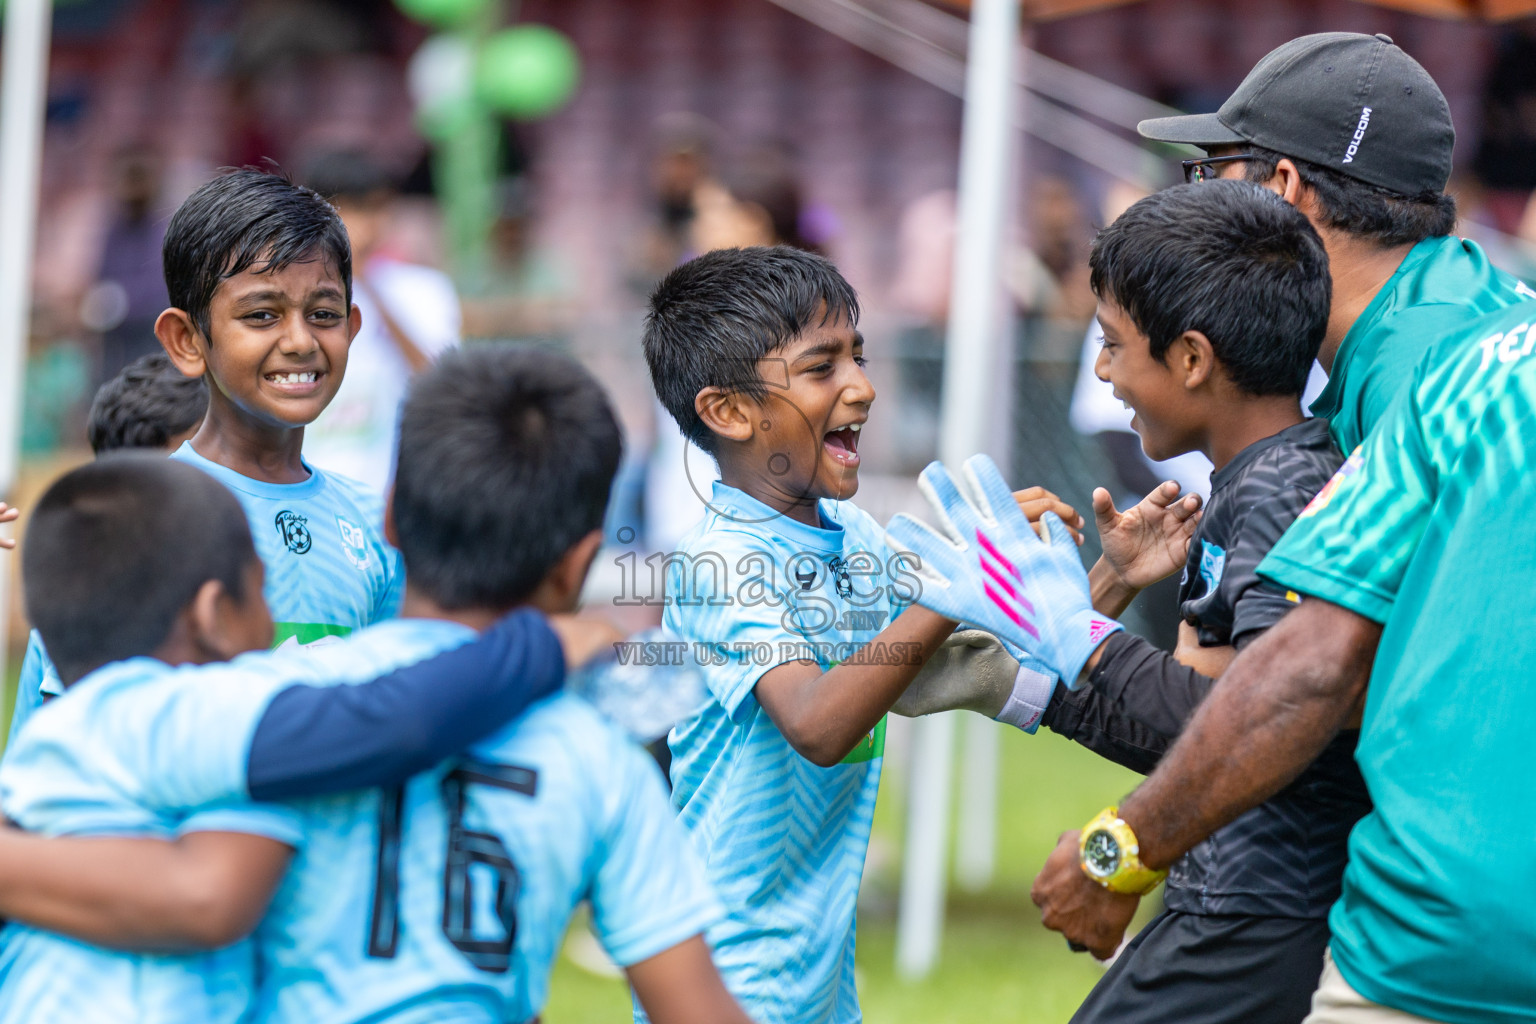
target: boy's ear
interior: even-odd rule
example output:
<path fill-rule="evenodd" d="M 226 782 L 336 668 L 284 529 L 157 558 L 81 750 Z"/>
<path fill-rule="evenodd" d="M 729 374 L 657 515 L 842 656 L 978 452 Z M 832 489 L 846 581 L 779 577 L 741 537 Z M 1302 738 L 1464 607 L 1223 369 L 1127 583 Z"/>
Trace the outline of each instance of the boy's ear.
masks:
<path fill-rule="evenodd" d="M 713 386 L 702 389 L 697 395 L 695 401 L 695 411 L 706 427 L 715 434 L 732 441 L 745 442 L 752 437 L 754 426 L 753 410 L 748 406 L 750 399 L 742 393 Z"/>
<path fill-rule="evenodd" d="M 191 650 L 198 653 L 198 663 L 227 660 L 245 651 L 227 627 L 226 607 L 232 600 L 222 581 L 211 579 L 204 581 L 183 611 L 183 624 Z"/>
<path fill-rule="evenodd" d="M 154 330 L 157 338 L 171 361 L 184 376 L 191 377 L 202 377 L 206 371 L 206 355 L 202 335 L 187 312 L 175 307 L 162 311 L 155 323 Z"/>
<path fill-rule="evenodd" d="M 220 580 L 210 579 L 204 581 L 199 587 L 191 602 L 185 608 L 183 614 L 189 638 L 197 649 L 216 654 L 219 648 L 219 636 L 221 632 L 221 604 L 227 596 L 224 584 Z"/>
<path fill-rule="evenodd" d="M 1198 331 L 1186 331 L 1173 341 L 1168 353 L 1168 363 L 1180 378 L 1185 390 L 1195 390 L 1212 380 L 1216 372 L 1216 359 L 1213 348 L 1207 336 Z"/>
<path fill-rule="evenodd" d="M 384 537 L 387 543 L 398 549 L 398 532 L 395 524 L 393 510 L 394 488 L 391 484 L 385 496 L 383 528 Z M 357 308 L 354 306 L 354 314 Z"/>
<path fill-rule="evenodd" d="M 348 320 L 348 337 L 349 343 L 354 340 L 361 327 L 362 319 L 362 315 L 359 307 L 354 303 L 350 309 Z"/>
<path fill-rule="evenodd" d="M 549 571 L 539 585 L 529 603 L 548 614 L 572 611 L 576 607 L 590 567 L 602 543 L 603 535 L 602 530 L 594 530 L 572 545 Z"/>

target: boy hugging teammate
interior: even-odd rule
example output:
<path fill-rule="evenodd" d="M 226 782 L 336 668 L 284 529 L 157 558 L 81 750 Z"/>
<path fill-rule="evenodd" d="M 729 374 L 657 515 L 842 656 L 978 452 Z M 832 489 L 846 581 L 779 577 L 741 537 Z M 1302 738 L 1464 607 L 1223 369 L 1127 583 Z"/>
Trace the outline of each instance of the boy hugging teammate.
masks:
<path fill-rule="evenodd" d="M 184 376 L 162 351 L 140 357 L 97 390 L 88 415 L 87 436 L 95 456 L 138 448 L 174 452 L 198 430 L 209 404 L 205 381 Z M 29 636 L 18 683 L 6 750 L 10 749 L 23 724 L 47 698 L 61 694 L 65 688 L 47 654 L 37 629 L 32 629 Z"/>
<path fill-rule="evenodd" d="M 573 608 L 595 550 L 622 443 L 602 389 L 573 361 L 543 353 L 500 349 L 452 354 L 414 382 L 404 413 L 390 525 L 410 574 L 401 615 L 313 651 L 252 653 L 227 664 L 206 664 L 267 643 L 271 632 L 250 535 L 231 493 L 191 467 L 143 456 L 104 460 L 63 477 L 39 503 L 27 565 L 28 597 L 70 690 L 35 716 L 0 774 L 0 803 L 24 827 L 81 841 L 0 830 L 0 943 L 0 1019 L 130 1021 L 478 1022 L 535 1020 L 573 910 L 588 901 L 595 929 L 657 1024 L 749 1024 L 714 970 L 702 932 L 719 910 L 648 757 L 578 697 L 558 693 L 497 728 L 562 677 L 558 643 L 539 622 Z M 134 586 L 144 592 L 127 629 L 101 612 Z M 221 949 L 199 957 L 118 954 L 86 943 L 123 948 Z M 177 543 L 185 547 L 172 572 L 156 569 Z M 265 914 L 254 942 L 232 947 Z M 245 794 L 286 804 L 250 805 Z M 143 543 L 115 543 L 124 530 Z"/>
<path fill-rule="evenodd" d="M 382 538 L 382 503 L 358 483 L 311 467 L 301 457 L 304 431 L 333 398 L 346 370 L 348 347 L 360 321 L 351 299 L 351 252 L 339 215 L 320 196 L 277 175 L 248 169 L 221 175 L 196 190 L 173 215 L 164 240 L 163 266 L 172 307 L 161 313 L 155 331 L 172 363 L 183 376 L 207 380 L 207 411 L 193 435 L 170 455 L 215 477 L 235 494 L 245 511 L 266 573 L 265 596 L 275 620 L 274 646 L 307 645 L 338 637 L 396 614 L 404 581 L 399 556 Z M 29 644 L 12 736 L 43 697 L 63 692 L 40 644 Z"/>

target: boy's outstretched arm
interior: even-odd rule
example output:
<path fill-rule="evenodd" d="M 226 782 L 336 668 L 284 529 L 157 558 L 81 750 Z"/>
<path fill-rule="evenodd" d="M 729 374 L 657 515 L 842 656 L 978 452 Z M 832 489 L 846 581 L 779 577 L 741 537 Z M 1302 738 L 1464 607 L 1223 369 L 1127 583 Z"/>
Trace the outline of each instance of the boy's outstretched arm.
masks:
<path fill-rule="evenodd" d="M 702 935 L 697 935 L 626 969 L 627 976 L 652 1024 L 752 1024 L 751 1020 L 726 988 L 711 958 L 709 949 Z"/>
<path fill-rule="evenodd" d="M 1006 650 L 995 638 L 979 630 L 965 629 L 946 635 L 938 650 L 926 660 L 889 710 L 905 717 L 917 717 L 950 710 L 969 710 L 1033 732 L 1055 685 L 1048 669 L 1023 652 Z M 1041 520 L 1047 511 L 1056 515 L 1080 544 L 1083 516 L 1053 493 L 1037 485 L 1011 494 L 1024 518 L 1039 531 L 1046 529 Z"/>
<path fill-rule="evenodd" d="M 859 653 L 824 672 L 816 662 L 808 660 L 785 662 L 765 672 L 754 688 L 757 701 L 797 753 L 823 768 L 835 765 L 856 747 L 898 700 L 922 668 L 957 626 L 956 622 L 920 606 L 909 607 Z M 861 660 L 863 652 L 874 652 Z"/>
<path fill-rule="evenodd" d="M 350 686 L 296 685 L 283 689 L 271 700 L 253 732 L 246 765 L 249 796 L 259 800 L 276 800 L 401 782 L 494 731 L 538 700 L 560 690 L 565 674 L 564 646 L 579 647 L 583 630 L 599 628 L 569 618 L 555 625 L 533 610 L 520 610 L 505 617 L 474 641 L 366 683 Z"/>
<path fill-rule="evenodd" d="M 129 838 L 45 838 L 7 825 L 0 828 L 0 917 L 110 948 L 152 952 L 183 952 L 227 946 L 249 934 L 264 914 L 293 854 L 292 848 L 277 839 L 240 832 L 192 832 L 173 840 Z"/>
<path fill-rule="evenodd" d="M 1106 638 L 1124 627 L 1093 609 L 1088 576 L 1081 563 L 1074 538 L 1059 516 L 1047 512 L 1042 518 L 1051 540 L 1041 540 L 1027 523 L 995 464 L 985 455 L 968 458 L 957 481 L 936 461 L 923 470 L 918 482 L 933 511 L 937 528 L 905 514 L 897 514 L 887 526 L 887 543 L 908 556 L 922 585 L 915 601 L 939 614 L 977 625 L 1038 660 L 1052 674 L 1074 689 L 1080 684 L 1085 663 Z"/>

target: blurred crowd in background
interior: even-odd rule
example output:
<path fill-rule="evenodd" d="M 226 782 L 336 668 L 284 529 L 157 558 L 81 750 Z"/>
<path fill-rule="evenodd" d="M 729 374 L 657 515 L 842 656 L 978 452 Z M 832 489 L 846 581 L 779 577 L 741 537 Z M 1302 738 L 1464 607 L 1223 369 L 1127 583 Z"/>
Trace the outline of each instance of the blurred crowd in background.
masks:
<path fill-rule="evenodd" d="M 445 346 L 497 340 L 559 346 L 581 356 L 612 390 L 630 439 L 611 530 L 613 542 L 664 551 L 699 513 L 688 499 L 707 460 L 688 457 L 650 393 L 639 350 L 640 313 L 650 287 L 682 258 L 720 246 L 787 243 L 829 254 L 862 294 L 872 376 L 882 396 L 865 443 L 866 506 L 880 511 L 880 474 L 905 479 L 935 455 L 962 105 L 955 96 L 770 0 L 524 0 L 515 19 L 554 27 L 574 44 L 580 74 L 567 102 L 546 118 L 500 121 L 488 252 L 472 266 L 453 259 L 438 200 L 444 182 L 410 89 L 412 58 L 430 31 L 387 0 L 78 0 L 57 5 L 51 61 L 32 339 L 25 386 L 25 454 L 49 473 L 83 446 L 84 411 L 97 385 L 156 344 L 151 325 L 166 302 L 158 251 L 170 210 L 220 166 L 271 163 L 336 200 L 353 238 L 357 301 L 366 314 L 342 394 L 307 439 L 309 456 L 384 487 L 392 411 L 412 370 Z M 1442 21 L 1346 0 L 1273 0 L 1259 8 L 1229 0 L 1150 0 L 1033 24 L 1025 35 L 1035 51 L 1141 96 L 1187 111 L 1213 110 L 1261 55 L 1290 37 L 1323 29 L 1388 33 L 1424 66 L 1447 93 L 1459 132 L 1454 182 L 1466 233 L 1517 274 L 1536 264 L 1536 24 Z M 1094 306 L 1085 261 L 1092 234 L 1146 189 L 1176 180 L 1178 154 L 1164 153 L 1162 181 L 1124 180 L 1054 136 L 1050 142 L 1021 131 L 1006 266 L 1015 330 L 998 448 L 1023 483 L 1042 482 L 1085 508 L 1089 487 L 1103 483 L 1128 496 L 1158 479 L 1110 419 L 1068 411 Z"/>

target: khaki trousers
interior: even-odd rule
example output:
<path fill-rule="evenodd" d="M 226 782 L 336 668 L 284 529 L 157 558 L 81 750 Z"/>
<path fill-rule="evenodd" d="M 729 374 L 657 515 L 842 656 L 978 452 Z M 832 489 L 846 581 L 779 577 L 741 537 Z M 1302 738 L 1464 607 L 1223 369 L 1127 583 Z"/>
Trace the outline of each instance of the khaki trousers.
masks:
<path fill-rule="evenodd" d="M 1330 951 L 1325 951 L 1323 972 L 1312 1002 L 1312 1009 L 1302 1024 L 1438 1024 L 1430 1019 L 1393 1009 L 1370 1001 L 1354 990 L 1344 978 L 1334 962 Z"/>

